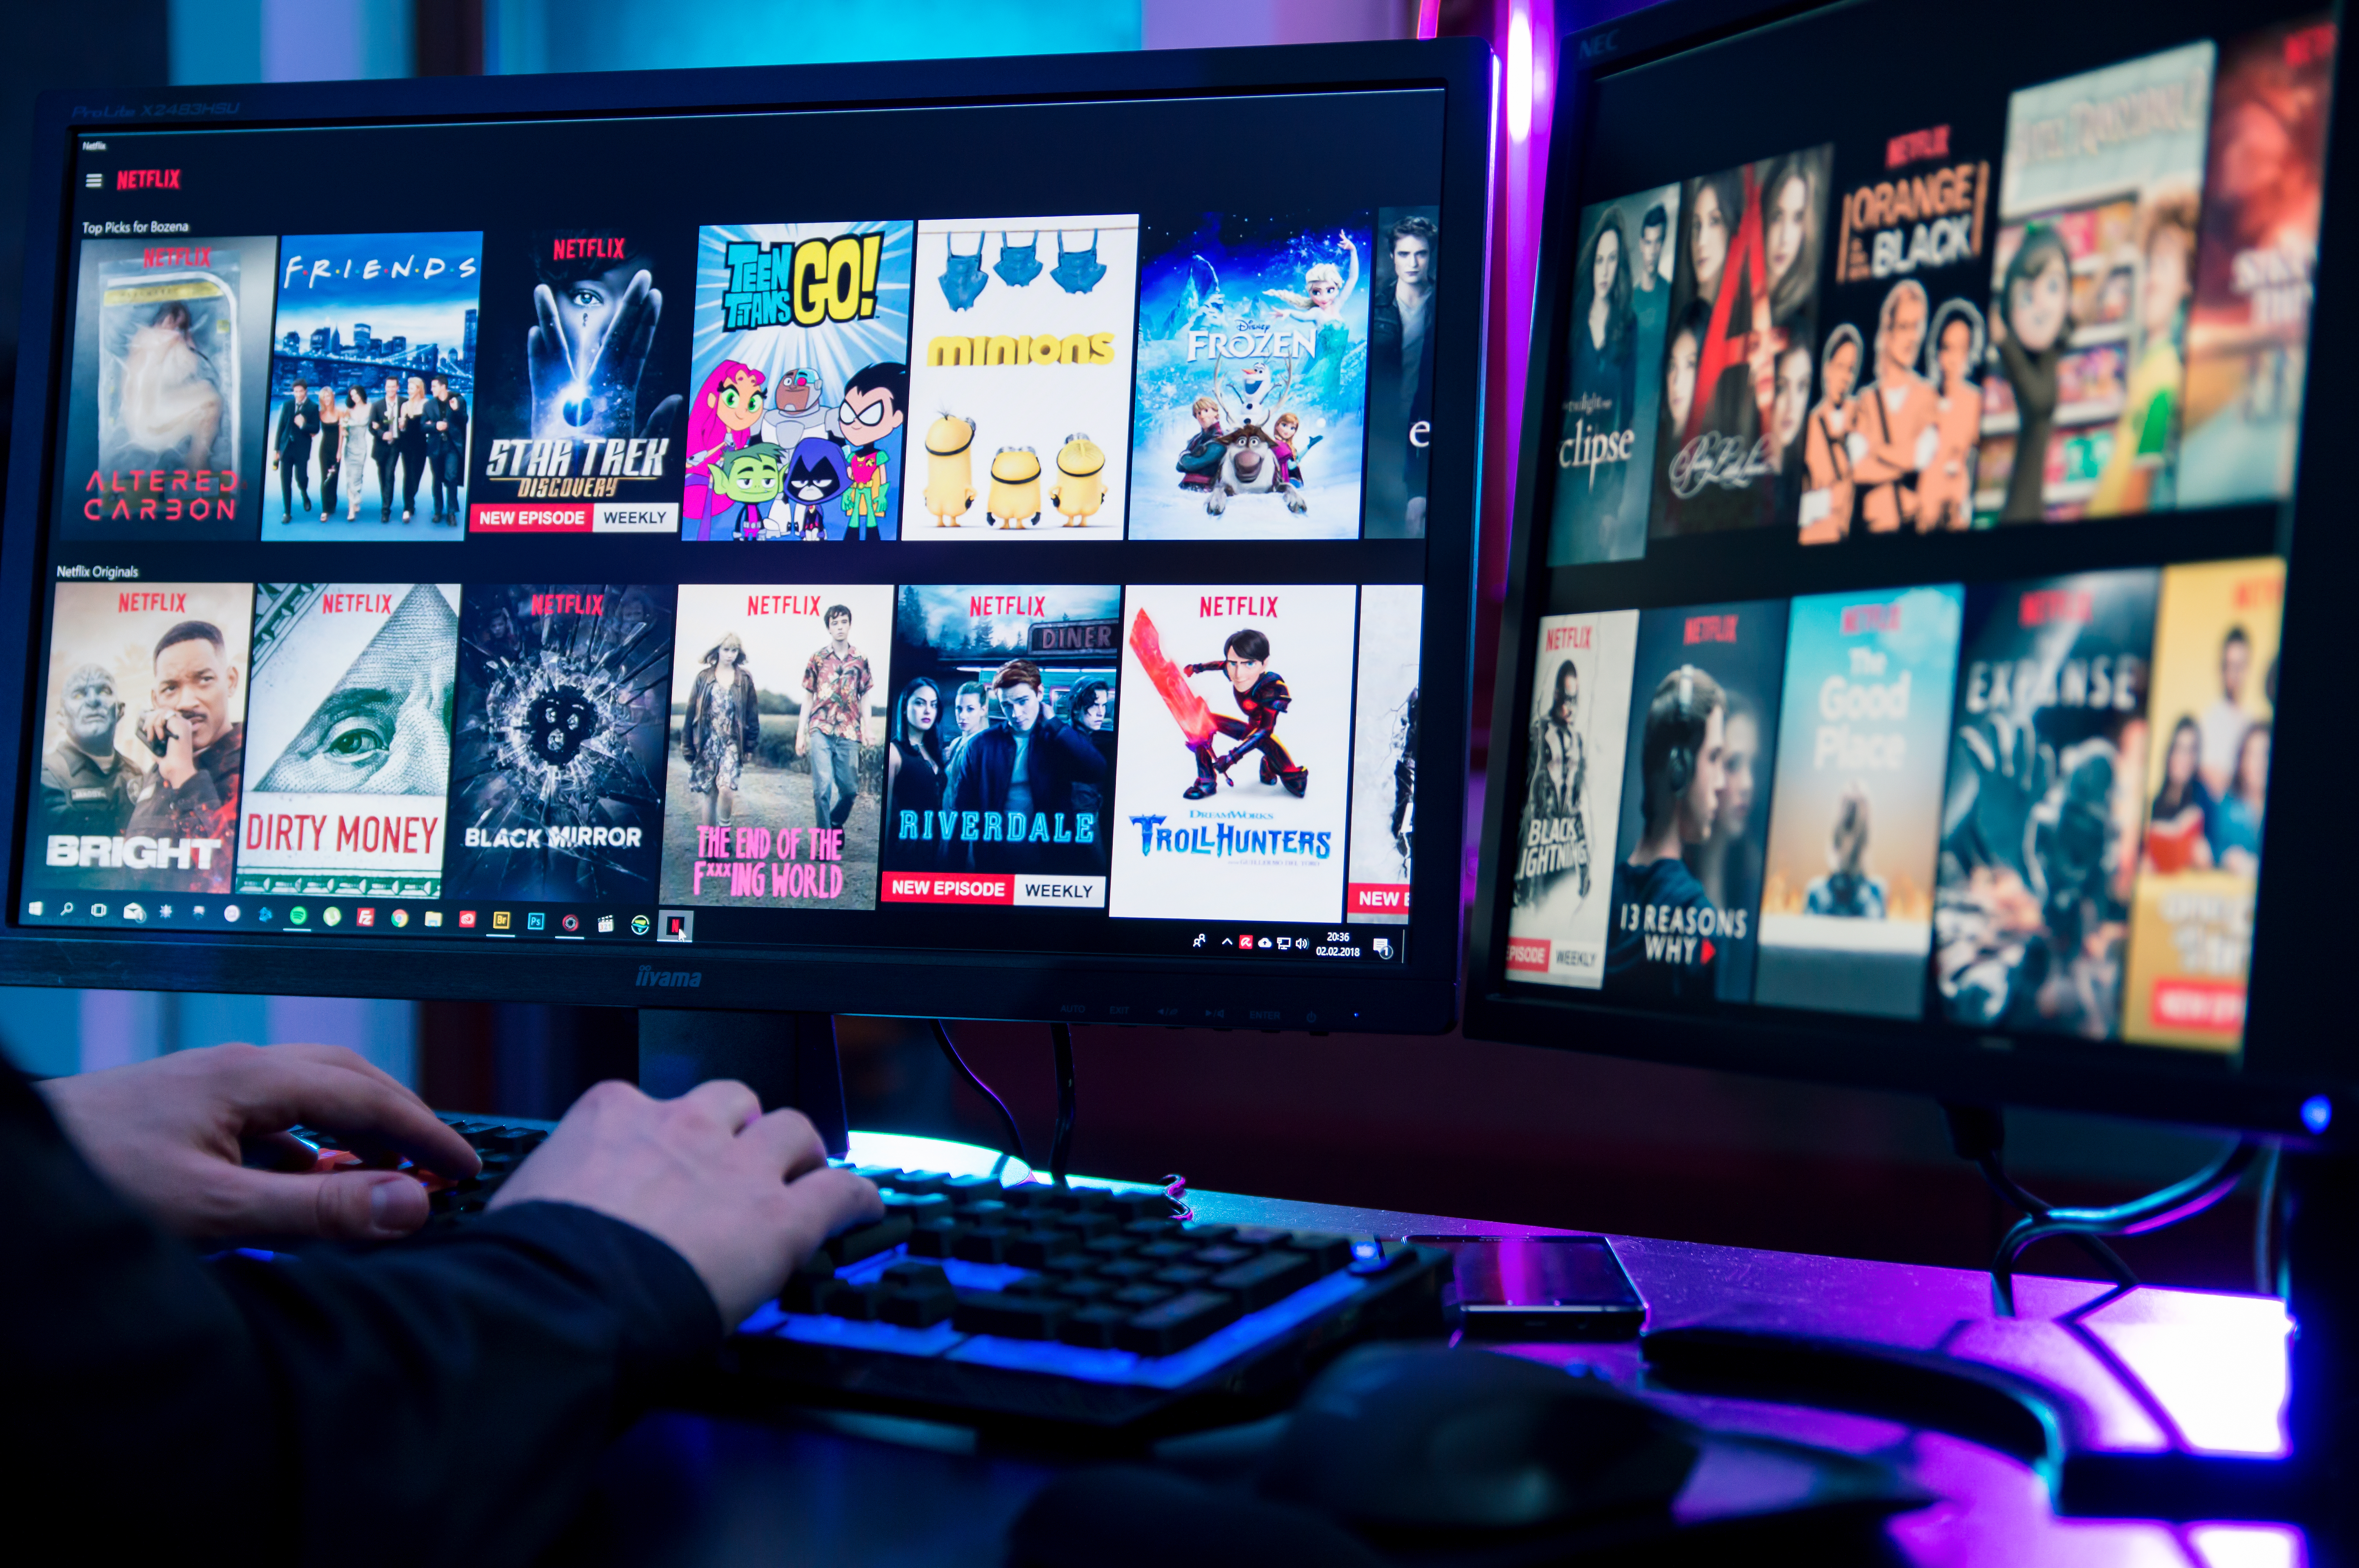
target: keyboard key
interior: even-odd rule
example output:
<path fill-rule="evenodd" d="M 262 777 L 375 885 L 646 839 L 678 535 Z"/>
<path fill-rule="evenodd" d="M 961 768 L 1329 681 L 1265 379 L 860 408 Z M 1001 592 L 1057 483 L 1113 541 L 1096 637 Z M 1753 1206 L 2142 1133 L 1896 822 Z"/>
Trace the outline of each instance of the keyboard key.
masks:
<path fill-rule="evenodd" d="M 1118 1220 L 1125 1224 L 1144 1219 L 1168 1219 L 1170 1213 L 1169 1202 L 1158 1192 L 1117 1192 L 1110 1195 L 1106 1206 Z"/>
<path fill-rule="evenodd" d="M 997 1199 L 1001 1194 L 1001 1184 L 997 1178 L 990 1175 L 975 1174 L 951 1177 L 944 1184 L 943 1191 L 956 1198 L 978 1197 Z"/>
<path fill-rule="evenodd" d="M 1136 1314 L 1116 1332 L 1115 1345 L 1148 1357 L 1169 1355 L 1195 1343 L 1237 1318 L 1241 1309 L 1232 1297 L 1209 1292 L 1190 1291 Z"/>
<path fill-rule="evenodd" d="M 1105 1189 L 1086 1187 L 1051 1188 L 1050 1204 L 1056 1208 L 1070 1212 L 1076 1212 L 1087 1209 L 1109 1209 L 1113 1195 Z"/>
<path fill-rule="evenodd" d="M 867 1180 L 882 1188 L 894 1186 L 894 1179 L 903 1173 L 899 1168 L 881 1165 L 852 1166 L 852 1173 Z"/>
<path fill-rule="evenodd" d="M 951 1216 L 954 1205 L 946 1195 L 939 1194 L 908 1194 L 886 1188 L 880 1194 L 887 1213 L 904 1215 L 915 1223 Z"/>
<path fill-rule="evenodd" d="M 1053 1339 L 1060 1324 L 1074 1309 L 1071 1303 L 1049 1297 L 1016 1296 L 1001 1292 L 958 1291 L 952 1325 L 962 1333 L 995 1335 L 1006 1337 L 1037 1340 Z"/>
<path fill-rule="evenodd" d="M 1177 1238 L 1182 1228 L 1178 1220 L 1166 1217 L 1149 1217 L 1132 1220 L 1124 1227 L 1124 1233 L 1147 1240 Z"/>
<path fill-rule="evenodd" d="M 790 1313 L 812 1314 L 820 1311 L 819 1299 L 821 1291 L 832 1285 L 834 1271 L 832 1263 L 821 1253 L 806 1263 L 788 1278 L 777 1299 L 780 1308 Z"/>
<path fill-rule="evenodd" d="M 995 1199 L 984 1198 L 952 1199 L 952 1214 L 961 1220 L 970 1223 L 1010 1224 L 1016 1217 L 1006 1205 Z"/>
<path fill-rule="evenodd" d="M 838 1234 L 822 1244 L 822 1250 L 840 1268 L 898 1246 L 909 1238 L 913 1227 L 907 1216 L 889 1214 L 880 1221 Z"/>
<path fill-rule="evenodd" d="M 1106 1260 L 1089 1251 L 1065 1251 L 1050 1257 L 1038 1266 L 1044 1271 L 1056 1275 L 1077 1275 L 1096 1272 Z"/>
<path fill-rule="evenodd" d="M 1190 1266 L 1172 1266 L 1157 1271 L 1149 1277 L 1155 1281 L 1178 1289 L 1188 1289 L 1203 1283 L 1212 1278 L 1212 1271 L 1207 1269 Z"/>
<path fill-rule="evenodd" d="M 1134 1313 L 1169 1299 L 1174 1292 L 1163 1287 L 1145 1284 L 1126 1286 L 1105 1298 L 1109 1303 L 1122 1306 Z"/>
<path fill-rule="evenodd" d="M 1082 1238 L 1090 1238 L 1115 1233 L 1120 1229 L 1119 1222 L 1110 1214 L 1094 1210 L 1085 1210 L 1069 1213 L 1057 1213 L 1048 1217 L 1049 1222 L 1068 1234 Z"/>
<path fill-rule="evenodd" d="M 1108 1260 L 1131 1255 L 1138 1244 L 1135 1238 L 1117 1234 L 1095 1238 L 1083 1245 L 1082 1251 L 1100 1260 Z"/>
<path fill-rule="evenodd" d="M 942 1192 L 951 1179 L 947 1173 L 937 1171 L 901 1171 L 891 1173 L 889 1177 L 880 1180 L 880 1184 L 888 1184 L 898 1190 L 908 1192 Z"/>
<path fill-rule="evenodd" d="M 1216 1270 L 1231 1267 L 1250 1260 L 1258 1255 L 1255 1249 L 1224 1243 L 1201 1249 L 1193 1255 L 1193 1261 L 1200 1265 Z"/>
<path fill-rule="evenodd" d="M 1071 1240 L 1066 1233 L 1059 1230 L 1028 1230 L 1016 1233 L 1007 1244 L 1006 1254 L 1006 1260 L 1023 1267 L 1036 1269 L 1043 1267 L 1052 1256 L 1060 1256 L 1072 1249 Z"/>
<path fill-rule="evenodd" d="M 1310 1256 L 1289 1249 L 1274 1249 L 1213 1275 L 1210 1288 L 1234 1295 L 1246 1312 L 1256 1311 L 1281 1299 L 1321 1276 Z"/>
<path fill-rule="evenodd" d="M 872 1322 L 878 1318 L 882 1294 L 873 1287 L 853 1285 L 832 1281 L 818 1296 L 819 1309 L 822 1314 L 854 1321 Z"/>
<path fill-rule="evenodd" d="M 1175 1264 L 1194 1255 L 1200 1249 L 1189 1241 L 1176 1239 L 1145 1244 L 1136 1249 L 1134 1255 L 1139 1259 L 1158 1266 Z"/>
<path fill-rule="evenodd" d="M 1344 1235 L 1305 1231 L 1292 1233 L 1288 1245 L 1310 1258 L 1319 1275 L 1323 1276 L 1349 1266 L 1353 1260 L 1352 1238 Z"/>
<path fill-rule="evenodd" d="M 1002 1226 L 976 1226 L 966 1227 L 951 1245 L 950 1256 L 963 1260 L 981 1263 L 999 1263 L 1006 1260 L 1006 1249 L 1015 1233 Z"/>
<path fill-rule="evenodd" d="M 1084 1304 L 1089 1304 L 1114 1295 L 1118 1289 L 1113 1282 L 1087 1276 L 1078 1276 L 1065 1279 L 1055 1286 L 1052 1293 L 1059 1297 Z"/>
<path fill-rule="evenodd" d="M 886 1268 L 879 1277 L 879 1283 L 887 1290 L 919 1290 L 948 1287 L 947 1272 L 937 1263 L 905 1259 Z"/>
<path fill-rule="evenodd" d="M 956 1310 L 956 1292 L 946 1286 L 939 1291 L 923 1292 L 881 1292 L 878 1306 L 879 1318 L 886 1323 L 910 1328 L 927 1328 L 951 1318 Z"/>
<path fill-rule="evenodd" d="M 1099 1265 L 1094 1271 L 1099 1277 L 1133 1283 L 1145 1280 L 1156 1271 L 1158 1264 L 1136 1258 L 1121 1258 Z"/>
<path fill-rule="evenodd" d="M 1234 1231 L 1230 1238 L 1230 1244 L 1243 1247 L 1262 1248 L 1284 1244 L 1288 1241 L 1291 1233 L 1286 1230 L 1261 1227 L 1240 1227 Z"/>
<path fill-rule="evenodd" d="M 1208 1246 L 1229 1240 L 1234 1234 L 1236 1227 L 1225 1225 L 1207 1224 L 1189 1224 L 1182 1228 L 1182 1238 L 1191 1241 L 1197 1247 Z"/>
<path fill-rule="evenodd" d="M 965 1234 L 968 1227 L 945 1217 L 914 1226 L 908 1244 L 910 1256 L 942 1258 L 951 1256 L 954 1246 Z"/>
<path fill-rule="evenodd" d="M 1056 1336 L 1065 1343 L 1089 1348 L 1112 1348 L 1130 1316 L 1129 1310 L 1123 1308 L 1093 1305 L 1083 1307 L 1067 1315 L 1059 1325 Z"/>

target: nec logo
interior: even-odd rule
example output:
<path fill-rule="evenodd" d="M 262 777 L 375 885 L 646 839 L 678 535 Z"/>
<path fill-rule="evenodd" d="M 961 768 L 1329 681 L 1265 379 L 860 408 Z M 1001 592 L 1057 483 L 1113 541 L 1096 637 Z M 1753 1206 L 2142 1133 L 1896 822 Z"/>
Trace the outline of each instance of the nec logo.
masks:
<path fill-rule="evenodd" d="M 1584 59 L 1594 59 L 1614 52 L 1618 47 L 1618 28 L 1597 36 L 1582 40 L 1580 53 Z"/>
<path fill-rule="evenodd" d="M 695 989 L 701 988 L 702 972 L 680 969 L 658 969 L 643 964 L 637 970 L 635 984 L 640 988 L 674 988 Z"/>
<path fill-rule="evenodd" d="M 181 189 L 181 170 L 178 168 L 153 169 L 125 169 L 117 170 L 116 189 Z"/>

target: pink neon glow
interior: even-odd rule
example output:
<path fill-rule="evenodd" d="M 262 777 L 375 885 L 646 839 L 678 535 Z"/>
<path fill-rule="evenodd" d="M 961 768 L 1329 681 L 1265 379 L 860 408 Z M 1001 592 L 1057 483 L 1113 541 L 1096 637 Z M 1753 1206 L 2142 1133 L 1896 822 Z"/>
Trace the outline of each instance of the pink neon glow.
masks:
<path fill-rule="evenodd" d="M 1531 125 L 1534 93 L 1533 44 L 1530 16 L 1520 3 L 1512 9 L 1509 18 L 1506 67 L 1506 117 L 1509 138 L 1519 144 L 1527 138 Z"/>
<path fill-rule="evenodd" d="M 2187 1541 L 2204 1568 L 2305 1568 L 2308 1558 L 2303 1532 L 2282 1525 L 2200 1524 L 2188 1527 Z"/>
<path fill-rule="evenodd" d="M 1419 0 L 1419 5 L 1416 36 L 1419 39 L 1430 39 L 1438 37 L 1438 27 L 1440 0 Z"/>
<path fill-rule="evenodd" d="M 2081 1327 L 2102 1342 L 2157 1399 L 2191 1450 L 2273 1456 L 2288 1451 L 2284 1420 L 2289 1383 L 2287 1340 L 2292 1327 L 2282 1303 L 2273 1298 L 2174 1291 L 2162 1303 L 2163 1292 L 2134 1292 L 2079 1320 Z"/>

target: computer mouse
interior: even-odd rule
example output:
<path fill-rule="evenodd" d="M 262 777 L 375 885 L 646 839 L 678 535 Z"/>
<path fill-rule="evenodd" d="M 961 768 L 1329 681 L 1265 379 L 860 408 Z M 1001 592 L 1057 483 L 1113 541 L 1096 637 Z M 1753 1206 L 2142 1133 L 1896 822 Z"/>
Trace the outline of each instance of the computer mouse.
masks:
<path fill-rule="evenodd" d="M 1581 1517 L 1667 1509 L 1698 1458 L 1699 1446 L 1685 1423 L 1597 1379 L 1492 1351 L 1375 1344 L 1339 1357 L 1306 1391 L 1263 1471 L 1262 1495 L 1309 1507 L 1357 1527 L 1516 1529 L 1563 1524 Z"/>

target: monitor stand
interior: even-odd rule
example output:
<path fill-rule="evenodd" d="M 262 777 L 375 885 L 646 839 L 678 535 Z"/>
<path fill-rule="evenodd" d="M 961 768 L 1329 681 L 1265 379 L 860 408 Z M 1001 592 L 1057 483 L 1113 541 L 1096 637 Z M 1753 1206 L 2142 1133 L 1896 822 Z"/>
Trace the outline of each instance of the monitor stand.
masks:
<path fill-rule="evenodd" d="M 753 1087 L 765 1110 L 793 1106 L 812 1121 L 832 1157 L 842 1157 L 848 1150 L 848 1122 L 832 1015 L 814 1012 L 702 1011 L 644 1009 L 638 1011 L 638 1076 L 642 1090 L 658 1098 L 673 1098 L 711 1078 L 734 1078 Z"/>

